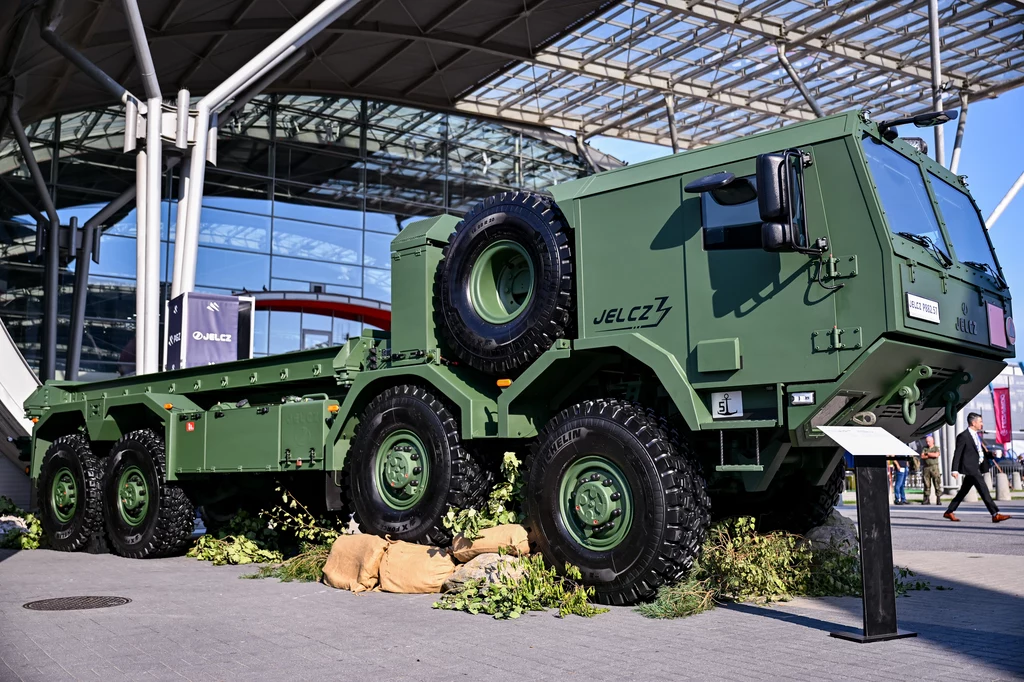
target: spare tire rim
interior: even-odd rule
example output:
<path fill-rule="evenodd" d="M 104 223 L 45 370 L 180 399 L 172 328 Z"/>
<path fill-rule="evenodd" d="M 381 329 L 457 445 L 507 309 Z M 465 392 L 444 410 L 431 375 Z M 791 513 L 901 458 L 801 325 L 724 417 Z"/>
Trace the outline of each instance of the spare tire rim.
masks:
<path fill-rule="evenodd" d="M 511 240 L 500 240 L 486 247 L 473 264 L 470 279 L 470 298 L 474 309 L 481 318 L 492 324 L 503 324 L 513 321 L 523 312 L 533 297 L 535 286 L 535 272 L 531 257 L 523 246 Z"/>
<path fill-rule="evenodd" d="M 615 548 L 627 537 L 632 523 L 634 506 L 631 490 L 625 475 L 618 466 L 603 456 L 591 455 L 574 462 L 563 475 L 559 487 L 559 508 L 566 530 L 573 539 L 587 550 L 603 551 Z"/>
<path fill-rule="evenodd" d="M 145 520 L 149 505 L 149 493 L 148 486 L 144 474 L 138 466 L 129 466 L 119 477 L 117 489 L 117 503 L 119 514 L 124 522 L 133 527 L 140 525 Z"/>
<path fill-rule="evenodd" d="M 73 519 L 77 508 L 77 486 L 73 474 L 69 468 L 63 467 L 55 473 L 51 486 L 51 507 L 56 518 L 62 523 L 66 523 Z"/>
<path fill-rule="evenodd" d="M 389 435 L 378 449 L 376 459 L 376 474 L 375 481 L 379 494 L 386 505 L 393 509 L 402 511 L 410 509 L 423 499 L 427 486 L 428 477 L 430 473 L 430 464 L 426 449 L 419 437 L 409 430 L 398 430 Z"/>

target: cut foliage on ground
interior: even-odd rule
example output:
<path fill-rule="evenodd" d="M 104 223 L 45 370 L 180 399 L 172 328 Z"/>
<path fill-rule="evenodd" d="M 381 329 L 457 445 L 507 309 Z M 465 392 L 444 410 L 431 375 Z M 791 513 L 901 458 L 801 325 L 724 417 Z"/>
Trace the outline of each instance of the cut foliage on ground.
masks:
<path fill-rule="evenodd" d="M 660 589 L 655 600 L 636 609 L 643 615 L 654 618 L 679 618 L 713 609 L 716 603 L 785 601 L 794 597 L 861 596 L 860 561 L 855 549 L 828 546 L 815 549 L 801 536 L 783 532 L 757 533 L 753 517 L 741 517 L 722 521 L 711 528 L 702 550 L 701 556 L 690 575 L 681 582 Z M 927 581 L 915 580 L 913 572 L 905 568 L 898 568 L 893 572 L 897 595 L 905 595 L 909 590 L 930 590 Z"/>
<path fill-rule="evenodd" d="M 215 565 L 273 564 L 248 577 L 277 577 L 283 580 L 319 580 L 332 542 L 344 531 L 340 520 L 318 519 L 290 493 L 279 488 L 282 503 L 267 511 L 262 511 L 254 516 L 242 509 L 237 512 L 226 527 L 200 537 L 186 555 L 202 560 L 210 561 Z"/>
<path fill-rule="evenodd" d="M 12 549 L 16 550 L 35 549 L 46 546 L 46 540 L 40 520 L 33 514 L 26 512 L 19 507 L 9 497 L 0 497 L 0 549 Z"/>
<path fill-rule="evenodd" d="M 445 594 L 433 606 L 438 609 L 463 611 L 473 614 L 485 613 L 499 619 L 515 619 L 530 611 L 544 611 L 557 608 L 559 618 L 574 614 L 588 618 L 609 610 L 592 605 L 590 601 L 594 589 L 580 584 L 581 576 L 579 569 L 570 565 L 565 566 L 564 575 L 559 575 L 554 568 L 548 567 L 540 554 L 518 558 L 503 569 L 496 583 L 482 580 L 469 580 L 457 591 Z"/>

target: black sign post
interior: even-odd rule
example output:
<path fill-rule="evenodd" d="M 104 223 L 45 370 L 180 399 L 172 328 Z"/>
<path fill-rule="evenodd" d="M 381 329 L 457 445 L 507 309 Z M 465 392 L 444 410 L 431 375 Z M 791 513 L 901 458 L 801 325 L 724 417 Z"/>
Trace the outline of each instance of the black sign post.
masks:
<path fill-rule="evenodd" d="M 854 456 L 854 463 L 856 474 L 857 513 L 859 533 L 863 601 L 863 634 L 844 632 L 831 632 L 832 637 L 863 643 L 875 642 L 917 636 L 915 632 L 899 631 L 897 625 L 888 485 L 886 458 L 877 456 Z"/>

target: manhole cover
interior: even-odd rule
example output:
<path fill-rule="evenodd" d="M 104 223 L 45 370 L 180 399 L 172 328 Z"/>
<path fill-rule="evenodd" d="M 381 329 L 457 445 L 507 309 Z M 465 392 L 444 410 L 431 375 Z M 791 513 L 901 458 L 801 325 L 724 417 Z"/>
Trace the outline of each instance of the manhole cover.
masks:
<path fill-rule="evenodd" d="M 76 596 L 74 597 L 63 597 L 36 601 L 24 604 L 24 608 L 32 610 L 45 611 L 63 611 L 105 608 L 123 605 L 132 602 L 129 598 L 110 596 Z"/>

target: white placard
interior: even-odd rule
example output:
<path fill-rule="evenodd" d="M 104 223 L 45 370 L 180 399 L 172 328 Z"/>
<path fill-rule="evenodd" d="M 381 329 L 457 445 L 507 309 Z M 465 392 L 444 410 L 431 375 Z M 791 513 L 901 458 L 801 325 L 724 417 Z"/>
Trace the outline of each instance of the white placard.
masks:
<path fill-rule="evenodd" d="M 939 303 L 935 301 L 907 292 L 907 313 L 911 317 L 927 321 L 938 324 L 940 322 Z"/>
<path fill-rule="evenodd" d="M 912 449 L 881 427 L 820 426 L 820 430 L 854 456 L 911 457 L 918 455 Z"/>
<path fill-rule="evenodd" d="M 714 419 L 743 418 L 743 404 L 742 391 L 730 391 L 728 392 L 716 392 L 711 394 L 711 401 L 712 415 Z"/>

